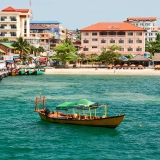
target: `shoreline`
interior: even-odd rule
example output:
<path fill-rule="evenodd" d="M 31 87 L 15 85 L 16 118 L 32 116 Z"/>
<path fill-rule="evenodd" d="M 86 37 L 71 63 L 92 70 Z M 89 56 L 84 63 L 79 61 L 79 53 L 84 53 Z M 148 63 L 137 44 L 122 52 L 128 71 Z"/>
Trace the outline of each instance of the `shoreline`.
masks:
<path fill-rule="evenodd" d="M 45 70 L 45 74 L 51 74 L 70 75 L 68 74 L 73 75 L 148 75 L 148 76 L 152 75 L 156 75 L 160 76 L 160 70 L 150 69 L 110 69 L 98 68 L 97 70 L 94 68 L 75 68 L 67 69 L 69 68 L 65 69 L 56 69 L 54 68 L 50 69 L 46 68 Z"/>

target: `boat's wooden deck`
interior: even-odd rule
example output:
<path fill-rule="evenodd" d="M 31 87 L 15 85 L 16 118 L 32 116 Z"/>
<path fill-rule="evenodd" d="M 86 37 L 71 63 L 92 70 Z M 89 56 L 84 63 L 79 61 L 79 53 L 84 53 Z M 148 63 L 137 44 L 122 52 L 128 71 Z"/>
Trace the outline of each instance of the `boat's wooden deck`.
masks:
<path fill-rule="evenodd" d="M 91 120 L 96 119 L 107 118 L 105 117 L 101 116 L 103 117 L 98 116 L 94 117 L 96 116 L 90 116 L 92 117 L 84 115 L 80 115 L 80 118 L 78 115 L 74 116 L 75 115 L 68 114 L 68 118 L 67 115 L 62 113 L 63 112 L 58 112 L 58 115 L 57 112 L 50 112 L 50 114 L 48 114 L 48 117 L 52 118 L 63 119 L 68 119 L 66 118 L 71 119 L 84 120 L 88 120 L 93 119 Z M 39 112 L 43 114 L 44 114 L 44 111 L 43 110 L 39 110 L 41 111 L 37 111 Z"/>

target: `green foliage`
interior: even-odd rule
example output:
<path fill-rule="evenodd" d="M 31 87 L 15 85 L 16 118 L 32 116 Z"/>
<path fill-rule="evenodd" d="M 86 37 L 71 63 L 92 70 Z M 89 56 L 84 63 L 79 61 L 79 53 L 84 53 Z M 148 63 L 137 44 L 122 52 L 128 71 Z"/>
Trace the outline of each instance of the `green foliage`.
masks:
<path fill-rule="evenodd" d="M 130 55 L 124 55 L 126 58 L 131 59 L 133 58 L 133 55 L 129 54 Z"/>
<path fill-rule="evenodd" d="M 153 56 L 155 52 L 156 53 L 159 53 L 160 51 L 160 42 L 156 40 L 157 41 L 146 41 L 145 46 L 145 51 L 146 51 L 152 54 Z"/>
<path fill-rule="evenodd" d="M 16 48 L 15 49 L 19 51 L 20 53 L 20 58 L 22 58 L 26 59 L 26 58 L 28 55 L 30 50 L 30 46 L 26 40 L 21 37 L 17 38 L 15 42 L 13 42 L 12 46 Z"/>
<path fill-rule="evenodd" d="M 0 42 L 9 42 L 8 38 L 2 38 L 4 39 L 0 39 Z"/>
<path fill-rule="evenodd" d="M 160 43 L 160 34 L 158 32 L 156 39 L 156 41 L 159 41 Z"/>
<path fill-rule="evenodd" d="M 151 56 L 152 54 L 154 57 L 154 53 L 160 53 L 160 34 L 158 33 L 155 41 L 146 41 L 145 46 L 145 51 L 149 52 Z"/>
<path fill-rule="evenodd" d="M 108 46 L 106 51 L 105 48 L 99 57 L 99 60 L 102 61 L 103 61 L 108 64 L 110 64 L 114 63 L 114 61 L 118 60 L 120 56 L 120 54 L 116 51 L 120 49 L 120 47 L 115 45 L 111 45 L 113 46 Z"/>
<path fill-rule="evenodd" d="M 66 39 L 61 42 L 63 43 L 61 43 L 53 50 L 56 51 L 57 54 L 56 57 L 58 59 L 63 63 L 61 64 L 66 64 L 66 63 L 68 60 L 74 58 L 72 57 L 74 52 L 76 52 L 76 49 L 71 40 L 72 39 L 67 38 Z"/>

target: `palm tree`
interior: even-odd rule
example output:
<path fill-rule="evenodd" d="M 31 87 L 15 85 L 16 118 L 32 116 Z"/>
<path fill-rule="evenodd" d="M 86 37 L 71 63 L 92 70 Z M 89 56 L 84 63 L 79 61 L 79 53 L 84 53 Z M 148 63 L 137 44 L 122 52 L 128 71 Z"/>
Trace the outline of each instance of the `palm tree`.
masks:
<path fill-rule="evenodd" d="M 19 58 L 20 56 L 20 59 L 24 58 L 25 60 L 26 58 L 27 57 L 30 50 L 30 47 L 27 41 L 21 37 L 20 37 L 18 38 L 17 38 L 15 42 L 13 42 L 12 46 L 16 48 L 15 49 L 19 51 L 20 53 Z"/>

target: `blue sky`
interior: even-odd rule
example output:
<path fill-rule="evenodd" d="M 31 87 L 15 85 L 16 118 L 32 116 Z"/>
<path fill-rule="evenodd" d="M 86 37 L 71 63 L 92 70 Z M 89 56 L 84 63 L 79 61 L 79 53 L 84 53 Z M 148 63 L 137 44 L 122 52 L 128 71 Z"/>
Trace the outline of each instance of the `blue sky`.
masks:
<path fill-rule="evenodd" d="M 120 22 L 124 20 L 128 17 L 140 17 L 153 16 L 160 17 L 160 0 L 31 0 L 32 4 L 33 20 L 53 20 L 61 22 L 61 25 L 69 29 L 80 29 L 99 22 Z M 15 8 L 30 8 L 30 0 L 0 0 L 0 10 L 1 10 L 9 6 L 11 6 Z M 160 26 L 160 18 L 157 23 L 158 26 Z"/>

